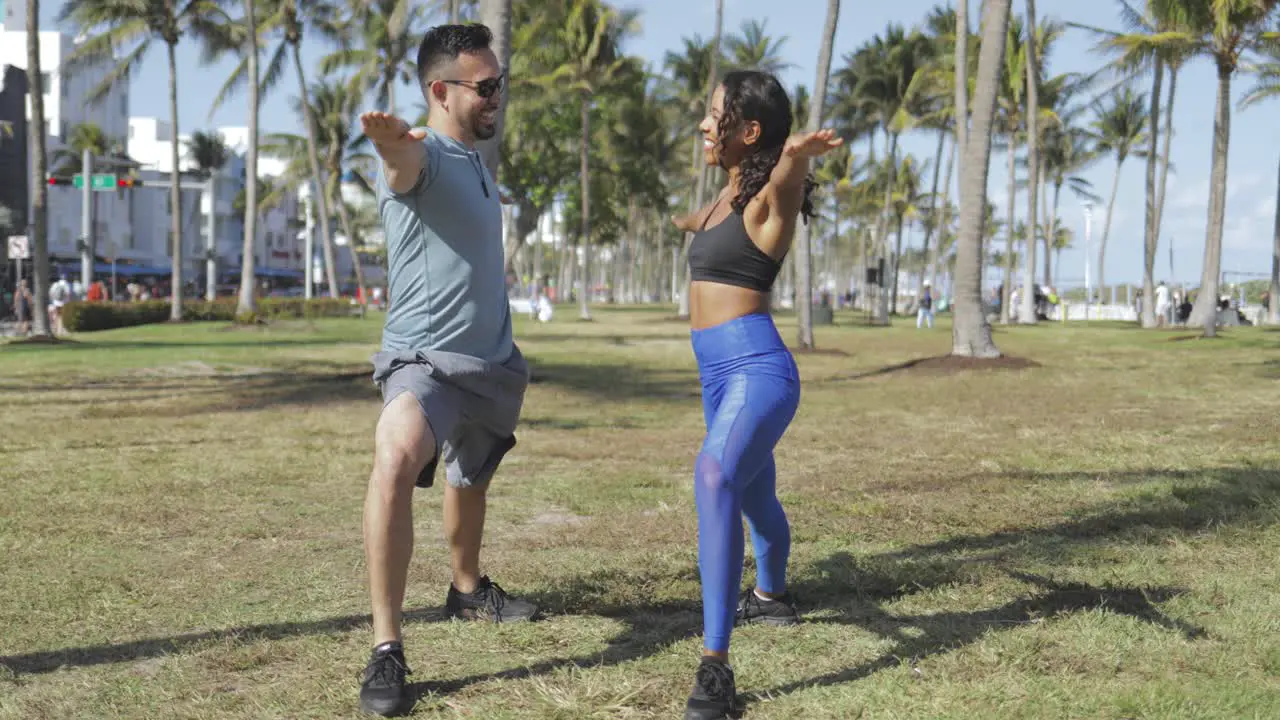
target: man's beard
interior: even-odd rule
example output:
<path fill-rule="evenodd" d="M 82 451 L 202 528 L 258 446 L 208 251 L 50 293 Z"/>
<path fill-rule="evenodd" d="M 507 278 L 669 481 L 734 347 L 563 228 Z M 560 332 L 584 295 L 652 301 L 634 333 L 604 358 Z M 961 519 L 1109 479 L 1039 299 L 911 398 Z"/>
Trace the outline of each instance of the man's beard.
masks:
<path fill-rule="evenodd" d="M 485 123 L 478 118 L 473 123 L 473 132 L 477 140 L 486 140 L 490 139 L 496 135 L 496 117 L 493 123 Z"/>

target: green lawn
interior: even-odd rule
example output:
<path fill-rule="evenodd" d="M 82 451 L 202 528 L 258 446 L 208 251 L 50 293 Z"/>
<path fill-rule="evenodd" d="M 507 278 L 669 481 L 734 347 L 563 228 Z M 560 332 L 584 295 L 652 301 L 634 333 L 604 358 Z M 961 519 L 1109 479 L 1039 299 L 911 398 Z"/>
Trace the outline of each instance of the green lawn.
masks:
<path fill-rule="evenodd" d="M 805 386 L 798 417 L 777 451 L 780 493 L 793 525 L 792 583 L 807 622 L 797 629 L 750 628 L 734 633 L 734 663 L 749 718 L 1276 718 L 1280 709 L 1280 332 L 1242 327 L 1209 342 L 1185 332 L 1143 332 L 1112 325 L 996 329 L 1000 348 L 1039 367 L 951 374 L 906 363 L 950 350 L 950 330 L 862 328 L 845 316 L 817 331 L 820 353 L 797 356 Z M 59 346 L 0 344 L 0 718 L 355 718 L 357 683 L 370 643 L 360 524 L 379 400 L 369 374 L 380 317 L 242 329 L 215 324 L 157 326 L 81 335 Z M 547 608 L 545 621 L 508 628 L 439 621 L 448 575 L 440 532 L 439 489 L 419 493 L 406 640 L 422 718 L 679 718 L 697 657 L 701 624 L 691 470 L 703 428 L 688 330 L 665 310 L 599 309 L 589 325 L 564 308 L 548 326 L 517 319 L 517 336 L 535 373 L 516 447 L 493 486 L 484 565 L 499 583 Z M 795 324 L 779 319 L 790 342 Z"/>

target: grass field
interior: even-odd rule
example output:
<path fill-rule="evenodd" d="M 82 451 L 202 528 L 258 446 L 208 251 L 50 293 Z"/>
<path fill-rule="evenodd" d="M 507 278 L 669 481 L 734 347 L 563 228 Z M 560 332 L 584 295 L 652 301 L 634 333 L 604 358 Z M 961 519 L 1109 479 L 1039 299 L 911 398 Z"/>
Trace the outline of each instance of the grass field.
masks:
<path fill-rule="evenodd" d="M 918 332 L 905 324 L 890 330 L 838 325 L 817 331 L 823 353 L 798 355 L 804 385 L 800 413 L 778 450 L 780 493 L 793 525 L 792 583 L 807 623 L 791 629 L 750 628 L 734 633 L 734 664 L 750 718 L 1277 718 L 1280 706 L 1280 332 L 1234 328 L 1214 342 L 1110 326 L 997 329 L 1002 350 L 1040 363 L 1031 369 L 953 373 L 905 364 L 949 350 L 950 329 Z M 379 318 L 239 329 L 219 325 L 157 326 L 85 335 L 60 346 L 0 345 L 0 718 L 355 718 L 357 683 L 370 643 L 360 524 L 378 401 L 367 361 L 379 337 Z M 406 640 L 422 718 L 679 718 L 697 659 L 701 622 L 691 473 L 703 422 L 687 329 L 663 310 L 599 309 L 595 323 L 577 323 L 567 309 L 550 325 L 516 324 L 534 375 L 516 448 L 493 486 L 484 565 L 500 584 L 545 606 L 548 619 L 521 627 L 440 622 L 448 575 L 440 532 L 440 491 L 419 492 Z"/>

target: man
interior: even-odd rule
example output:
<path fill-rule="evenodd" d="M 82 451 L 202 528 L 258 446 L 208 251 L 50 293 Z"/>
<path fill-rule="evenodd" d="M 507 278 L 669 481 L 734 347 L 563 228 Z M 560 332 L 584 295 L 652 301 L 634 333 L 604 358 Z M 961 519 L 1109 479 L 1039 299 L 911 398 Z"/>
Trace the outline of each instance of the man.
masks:
<path fill-rule="evenodd" d="M 1171 309 L 1170 294 L 1169 289 L 1162 280 L 1155 289 L 1155 318 L 1157 327 L 1163 327 L 1169 319 L 1169 314 Z"/>
<path fill-rule="evenodd" d="M 73 299 L 73 291 L 65 273 L 61 273 L 58 280 L 51 285 L 49 291 L 49 308 L 52 331 L 55 336 L 65 334 L 65 329 L 62 317 L 62 307 Z"/>
<path fill-rule="evenodd" d="M 934 326 L 933 299 L 932 294 L 931 283 L 927 281 L 923 285 L 922 293 L 918 304 L 917 321 L 917 329 L 920 329 L 926 321 L 931 330 Z"/>
<path fill-rule="evenodd" d="M 442 25 L 427 31 L 418 53 L 419 81 L 429 108 L 427 129 L 411 129 L 403 120 L 377 111 L 361 115 L 361 126 L 382 159 L 377 184 L 379 210 L 388 246 L 389 308 L 380 352 L 373 356 L 374 376 L 385 402 L 375 433 L 375 458 L 365 503 L 364 526 L 375 644 L 359 693 L 362 710 L 389 717 L 409 712 L 415 700 L 405 687 L 406 665 L 400 628 L 408 567 L 413 545 L 411 502 L 414 487 L 431 487 L 439 460 L 445 464 L 444 529 L 451 553 L 452 584 L 446 597 L 446 611 L 454 618 L 507 622 L 532 619 L 537 608 L 508 595 L 478 570 L 485 511 L 485 490 L 500 461 L 515 443 L 514 433 L 528 380 L 528 367 L 512 339 L 510 310 L 505 287 L 500 196 L 474 145 L 496 134 L 495 115 L 501 103 L 503 73 L 490 46 L 491 33 L 484 25 Z"/>

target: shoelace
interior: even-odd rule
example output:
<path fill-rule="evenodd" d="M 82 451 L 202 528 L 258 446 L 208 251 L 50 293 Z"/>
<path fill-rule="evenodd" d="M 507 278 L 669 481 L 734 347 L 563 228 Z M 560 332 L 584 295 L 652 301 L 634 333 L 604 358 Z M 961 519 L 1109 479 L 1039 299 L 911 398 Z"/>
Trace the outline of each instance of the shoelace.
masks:
<path fill-rule="evenodd" d="M 403 684 L 404 675 L 411 675 L 412 671 L 396 655 L 388 653 L 377 659 L 368 675 L 368 684 L 374 687 L 390 687 Z"/>
<path fill-rule="evenodd" d="M 485 602 L 492 606 L 492 611 L 496 616 L 501 617 L 501 613 L 506 601 L 506 592 L 496 583 L 488 580 L 486 584 L 482 589 L 485 595 Z"/>

